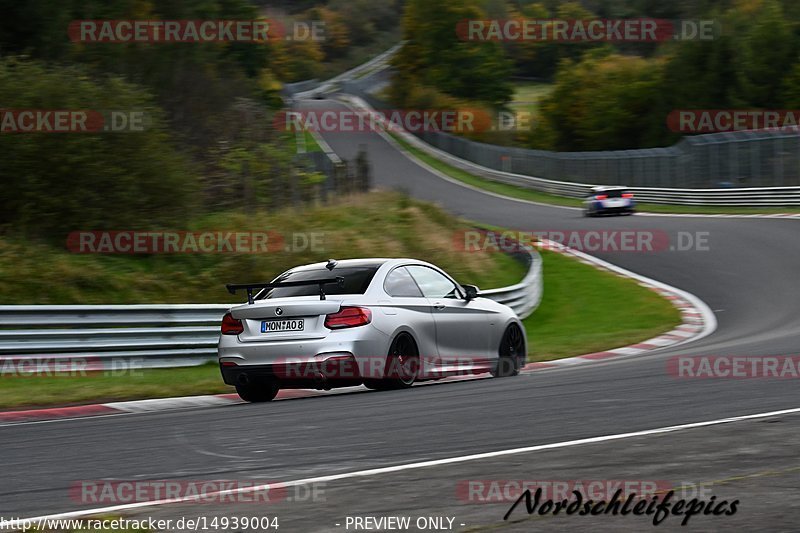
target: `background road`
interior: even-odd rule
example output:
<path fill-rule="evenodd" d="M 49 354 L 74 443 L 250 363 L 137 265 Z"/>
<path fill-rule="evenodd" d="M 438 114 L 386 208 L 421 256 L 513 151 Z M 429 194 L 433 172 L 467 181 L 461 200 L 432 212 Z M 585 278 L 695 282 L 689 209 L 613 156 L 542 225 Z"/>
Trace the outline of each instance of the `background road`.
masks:
<path fill-rule="evenodd" d="M 527 231 L 609 229 L 663 230 L 674 238 L 678 231 L 708 232 L 709 252 L 605 253 L 597 255 L 620 266 L 693 293 L 707 303 L 719 319 L 717 332 L 695 343 L 623 361 L 543 372 L 511 379 L 440 384 L 384 393 L 369 392 L 251 405 L 0 427 L 0 451 L 4 459 L 0 515 L 36 515 L 94 506 L 70 499 L 67 488 L 80 479 L 241 479 L 288 480 L 459 455 L 612 434 L 800 406 L 796 380 L 678 380 L 666 374 L 665 357 L 676 354 L 743 355 L 794 354 L 800 343 L 798 220 L 642 216 L 585 220 L 578 211 L 530 204 L 491 196 L 440 179 L 411 162 L 375 133 L 325 134 L 325 139 L 343 159 L 353 158 L 361 144 L 368 150 L 377 187 L 402 188 L 414 197 L 437 202 L 450 211 L 478 221 Z M 685 454 L 726 450 L 730 455 L 699 481 L 749 474 L 775 466 L 788 472 L 785 487 L 798 487 L 795 453 L 772 457 L 752 450 L 768 448 L 763 424 L 745 423 L 730 431 L 693 430 L 679 436 L 619 443 L 602 456 L 604 468 L 592 470 L 581 454 L 598 453 L 587 446 L 574 454 L 536 454 L 510 462 L 480 461 L 348 483 L 347 498 L 338 499 L 335 507 L 286 509 L 283 516 L 307 517 L 297 530 L 331 530 L 330 513 L 357 514 L 368 509 L 385 515 L 399 509 L 414 509 L 415 514 L 458 508 L 451 490 L 459 480 L 482 477 L 585 479 L 600 475 L 610 479 L 700 475 Z M 495 506 L 471 506 L 462 509 L 470 524 L 496 522 L 503 513 Z M 796 442 L 796 420 L 790 417 L 768 433 L 775 443 Z M 773 529 L 787 526 L 777 514 L 766 512 L 754 522 Z M 442 491 L 417 499 L 429 476 L 434 476 Z M 187 514 L 185 505 L 139 513 Z M 194 514 L 231 511 L 213 506 L 193 506 Z M 340 105 L 328 100 L 305 104 L 328 109 Z M 765 488 L 741 487 L 741 493 L 760 494 Z M 581 527 L 596 529 L 606 523 L 585 521 Z M 248 514 L 248 506 L 236 506 L 237 514 Z M 751 462 L 736 459 L 740 453 L 751 458 Z"/>

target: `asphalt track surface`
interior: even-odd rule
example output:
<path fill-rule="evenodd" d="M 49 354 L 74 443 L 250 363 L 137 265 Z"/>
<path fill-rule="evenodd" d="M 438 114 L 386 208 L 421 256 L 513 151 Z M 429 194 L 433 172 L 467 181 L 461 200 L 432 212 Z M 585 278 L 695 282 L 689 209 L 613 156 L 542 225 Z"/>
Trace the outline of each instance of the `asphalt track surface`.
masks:
<path fill-rule="evenodd" d="M 797 380 L 676 379 L 667 372 L 666 360 L 673 355 L 792 355 L 800 345 L 800 250 L 796 244 L 800 221 L 775 219 L 644 216 L 586 219 L 576 210 L 537 205 L 491 196 L 444 180 L 420 168 L 375 133 L 327 133 L 323 137 L 342 158 L 353 159 L 361 144 L 368 150 L 377 187 L 403 189 L 416 198 L 434 201 L 455 214 L 495 225 L 524 230 L 659 230 L 675 239 L 678 232 L 708 232 L 708 251 L 612 252 L 595 254 L 614 264 L 695 294 L 716 313 L 718 330 L 698 342 L 619 361 L 542 372 L 517 378 L 440 384 L 390 392 L 367 392 L 262 404 L 0 426 L 0 452 L 3 458 L 0 516 L 33 516 L 99 507 L 70 497 L 69 488 L 81 480 L 187 480 L 220 479 L 283 481 L 593 437 L 800 407 Z M 435 514 L 444 509 L 456 517 L 456 530 L 500 522 L 505 510 L 492 505 L 459 507 L 454 492 L 459 480 L 499 478 L 536 479 L 678 479 L 700 482 L 775 468 L 784 473 L 778 486 L 727 486 L 725 490 L 759 502 L 760 509 L 779 504 L 765 495 L 797 496 L 797 417 L 788 417 L 772 429 L 767 442 L 763 424 L 752 422 L 729 425 L 731 430 L 700 428 L 668 436 L 621 441 L 601 456 L 602 469 L 590 460 L 595 444 L 553 452 L 524 454 L 506 460 L 479 460 L 368 478 L 361 482 L 330 482 L 328 492 L 347 489 L 334 508 L 312 504 L 282 508 L 281 515 L 294 526 L 280 531 L 336 531 L 346 515 L 382 514 L 410 508 L 413 516 Z M 756 527 L 775 530 L 792 529 L 776 506 L 776 513 L 750 514 L 748 520 L 696 521 L 704 529 Z M 231 507 L 174 505 L 135 513 L 210 514 L 232 511 Z M 701 474 L 686 453 L 716 455 L 725 451 L 732 455 L 711 472 Z M 620 529 L 617 523 L 597 518 L 571 524 L 577 530 Z M 522 522 L 510 525 L 513 530 L 549 529 L 552 524 Z M 327 109 L 341 106 L 329 100 L 305 103 Z M 255 514 L 246 505 L 236 506 L 236 514 Z M 781 455 L 764 452 L 788 447 Z M 631 522 L 639 531 L 650 524 Z M 740 460 L 737 449 L 751 461 Z"/>

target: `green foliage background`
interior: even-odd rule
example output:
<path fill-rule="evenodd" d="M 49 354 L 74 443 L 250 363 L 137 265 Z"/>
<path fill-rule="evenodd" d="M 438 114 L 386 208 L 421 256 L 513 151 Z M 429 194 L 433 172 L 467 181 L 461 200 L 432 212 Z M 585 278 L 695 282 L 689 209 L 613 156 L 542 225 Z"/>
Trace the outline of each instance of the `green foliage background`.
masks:
<path fill-rule="evenodd" d="M 671 145 L 681 137 L 667 128 L 667 115 L 675 109 L 797 109 L 800 103 L 800 3 L 793 0 L 680 0 L 665 2 L 654 0 L 518 1 L 494 0 L 443 1 L 407 0 L 403 22 L 406 45 L 394 61 L 398 72 L 388 96 L 398 105 L 430 104 L 441 108 L 472 103 L 502 109 L 509 103 L 511 78 L 552 82 L 553 90 L 542 102 L 535 126 L 517 144 L 535 148 L 568 151 L 628 149 Z M 716 32 L 713 40 L 668 41 L 660 43 L 561 43 L 541 41 L 505 42 L 463 42 L 456 36 L 455 23 L 464 19 L 544 19 L 639 18 L 643 17 L 672 20 L 714 20 Z"/>

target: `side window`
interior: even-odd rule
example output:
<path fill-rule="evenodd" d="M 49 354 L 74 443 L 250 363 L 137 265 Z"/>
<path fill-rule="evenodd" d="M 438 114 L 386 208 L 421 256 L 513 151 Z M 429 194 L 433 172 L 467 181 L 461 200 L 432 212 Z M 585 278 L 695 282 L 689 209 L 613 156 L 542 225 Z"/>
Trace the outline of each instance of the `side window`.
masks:
<path fill-rule="evenodd" d="M 390 296 L 397 297 L 422 297 L 422 293 L 412 277 L 405 267 L 400 267 L 393 270 L 386 278 L 384 284 L 384 289 Z"/>
<path fill-rule="evenodd" d="M 460 292 L 453 282 L 439 272 L 427 267 L 414 265 L 407 268 L 420 288 L 424 296 L 430 298 L 452 298 L 457 299 L 461 297 Z"/>

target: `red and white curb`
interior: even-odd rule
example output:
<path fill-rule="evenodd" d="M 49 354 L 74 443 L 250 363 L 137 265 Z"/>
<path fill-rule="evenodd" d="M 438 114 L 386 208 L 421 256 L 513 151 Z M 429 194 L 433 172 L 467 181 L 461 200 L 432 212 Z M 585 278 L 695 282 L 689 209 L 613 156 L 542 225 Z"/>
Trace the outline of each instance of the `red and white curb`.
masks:
<path fill-rule="evenodd" d="M 0 427 L 17 423 L 32 422 L 43 422 L 64 419 L 71 419 L 124 414 L 162 412 L 182 409 L 215 407 L 247 403 L 242 400 L 235 394 L 206 395 L 126 401 L 74 406 L 14 411 L 0 412 Z M 320 396 L 344 394 L 356 392 L 366 392 L 367 388 L 360 386 L 334 388 L 333 390 L 289 389 L 281 390 L 273 401 L 315 397 Z M 445 382 L 450 382 L 480 379 L 485 379 L 487 374 L 448 377 L 440 380 L 421 383 L 416 386 L 429 385 Z"/>
<path fill-rule="evenodd" d="M 542 243 L 547 249 L 571 256 L 583 263 L 619 276 L 636 280 L 639 285 L 655 292 L 669 301 L 680 311 L 682 323 L 671 331 L 633 345 L 562 359 L 544 362 L 530 363 L 523 368 L 524 373 L 562 367 L 579 365 L 639 355 L 667 347 L 672 347 L 702 338 L 713 333 L 717 326 L 716 318 L 708 306 L 694 295 L 676 288 L 632 272 L 592 256 L 553 241 L 543 240 Z"/>
<path fill-rule="evenodd" d="M 0 424 L 21 422 L 53 420 L 67 418 L 78 418 L 129 413 L 147 413 L 181 409 L 213 407 L 244 403 L 237 394 L 220 394 L 218 395 L 206 395 L 126 401 L 87 405 L 15 411 L 0 412 Z M 281 390 L 276 398 L 278 400 L 317 396 L 331 393 L 335 391 L 300 390 Z M 351 392 L 357 387 L 339 388 L 335 392 Z"/>

